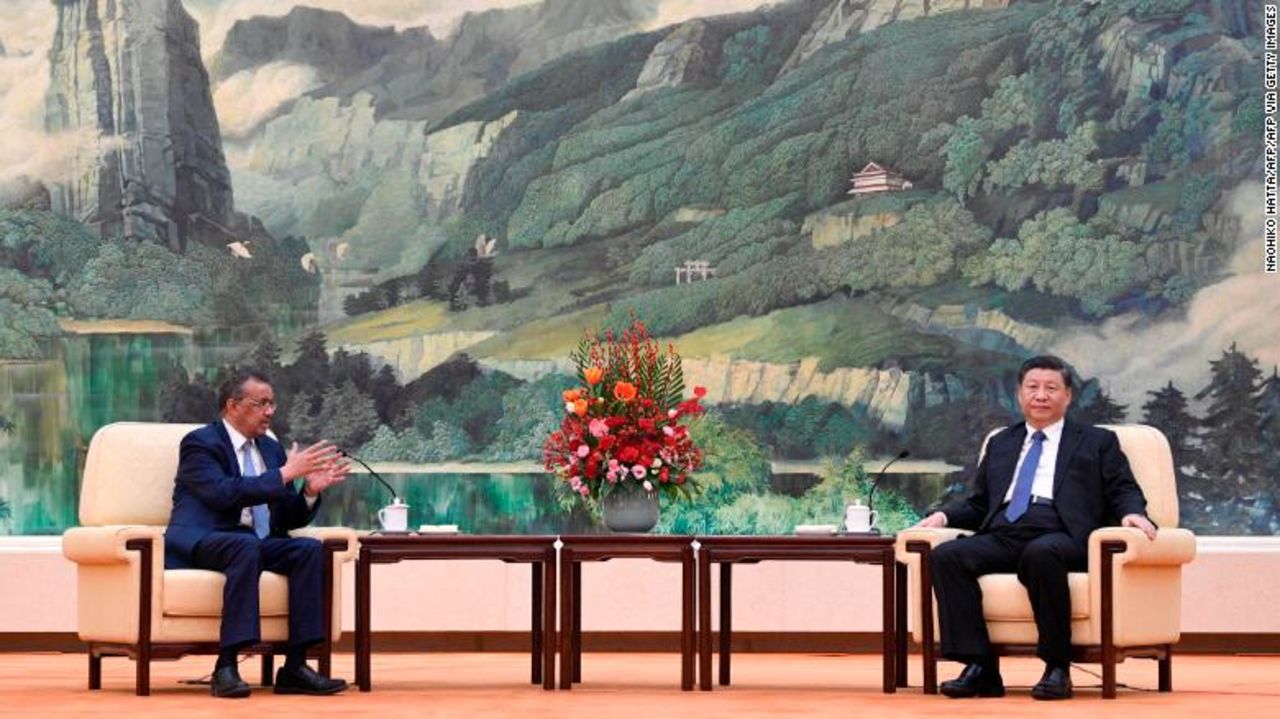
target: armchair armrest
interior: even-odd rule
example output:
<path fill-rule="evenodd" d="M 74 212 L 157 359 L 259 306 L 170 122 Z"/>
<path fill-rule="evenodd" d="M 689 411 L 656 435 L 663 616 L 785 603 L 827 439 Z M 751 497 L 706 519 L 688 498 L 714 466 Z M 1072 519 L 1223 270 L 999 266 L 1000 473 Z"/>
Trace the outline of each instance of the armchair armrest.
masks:
<path fill-rule="evenodd" d="M 129 564 L 131 559 L 136 560 L 139 555 L 126 547 L 130 540 L 149 540 L 155 543 L 157 554 L 163 557 L 164 527 L 141 525 L 107 525 L 90 527 L 73 527 L 63 534 L 62 548 L 64 556 L 76 564 L 89 565 Z"/>
<path fill-rule="evenodd" d="M 356 557 L 358 550 L 357 532 L 353 529 L 345 527 L 304 527 L 290 531 L 290 536 L 312 538 L 321 541 L 334 550 L 334 557 L 341 563 L 351 562 Z M 345 546 L 340 547 L 332 542 L 345 542 Z"/>
<path fill-rule="evenodd" d="M 914 528 L 908 528 L 897 533 L 895 543 L 895 551 L 898 561 L 907 563 L 909 559 L 913 560 L 916 553 L 908 550 L 908 543 L 925 542 L 932 548 L 944 542 L 972 534 L 969 530 L 954 528 L 936 528 L 932 529 Z"/>
<path fill-rule="evenodd" d="M 1191 562 L 1196 555 L 1195 536 L 1191 531 L 1179 528 L 1158 529 L 1155 540 L 1148 540 L 1139 529 L 1127 527 L 1103 527 L 1092 532 L 1089 538 L 1089 558 L 1091 567 L 1096 567 L 1103 556 L 1102 548 L 1104 542 L 1124 542 L 1125 550 L 1112 554 L 1112 560 L 1116 565 L 1155 566 L 1178 566 Z"/>

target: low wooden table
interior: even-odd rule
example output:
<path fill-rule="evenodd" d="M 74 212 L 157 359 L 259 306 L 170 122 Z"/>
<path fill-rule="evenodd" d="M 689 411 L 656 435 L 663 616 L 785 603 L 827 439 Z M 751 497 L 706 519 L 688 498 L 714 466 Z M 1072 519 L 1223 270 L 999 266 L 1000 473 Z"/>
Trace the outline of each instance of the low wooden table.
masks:
<path fill-rule="evenodd" d="M 531 682 L 549 691 L 555 688 L 555 649 L 554 642 L 556 595 L 556 537 L 523 535 L 468 535 L 370 534 L 361 538 L 357 565 L 356 594 L 356 682 L 362 692 L 371 691 L 371 566 L 378 563 L 396 563 L 407 560 L 462 560 L 493 559 L 511 563 L 529 563 L 531 567 L 532 614 L 531 619 Z M 432 593 L 423 591 L 423 599 L 430 599 Z"/>
<path fill-rule="evenodd" d="M 694 678 L 695 629 L 694 625 L 695 565 L 691 536 L 632 534 L 561 536 L 561 560 L 560 689 L 571 689 L 573 683 L 581 681 L 581 566 L 582 562 L 597 562 L 620 558 L 640 558 L 663 562 L 679 562 L 682 568 L 681 641 L 681 689 L 687 691 L 693 690 Z"/>
<path fill-rule="evenodd" d="M 883 692 L 894 693 L 899 680 L 897 669 L 900 664 L 898 655 L 901 650 L 896 610 L 898 574 L 892 537 L 872 535 L 833 535 L 829 536 L 700 536 L 696 539 L 700 546 L 698 551 L 700 688 L 704 691 L 711 691 L 712 636 L 711 629 L 711 564 L 720 563 L 719 684 L 730 685 L 730 666 L 732 614 L 732 566 L 770 560 L 815 561 L 845 561 L 882 565 Z"/>

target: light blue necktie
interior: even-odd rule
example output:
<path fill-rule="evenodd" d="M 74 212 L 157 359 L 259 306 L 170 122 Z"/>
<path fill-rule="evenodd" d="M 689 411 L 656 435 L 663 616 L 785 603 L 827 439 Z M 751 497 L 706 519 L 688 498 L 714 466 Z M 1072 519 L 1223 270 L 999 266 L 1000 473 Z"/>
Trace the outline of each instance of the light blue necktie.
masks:
<path fill-rule="evenodd" d="M 251 508 L 253 527 L 256 534 L 260 539 L 267 537 L 270 533 L 270 514 L 266 503 L 255 505 Z M 243 477 L 257 477 L 258 473 L 253 457 L 252 450 L 253 444 L 250 440 L 243 445 Z"/>
<path fill-rule="evenodd" d="M 1032 444 L 1027 453 L 1019 470 L 1012 496 L 1005 512 L 1006 519 L 1011 522 L 1015 522 L 1027 511 L 1030 501 L 1031 491 L 1046 435 L 1040 431 L 1036 431 L 1032 436 Z"/>

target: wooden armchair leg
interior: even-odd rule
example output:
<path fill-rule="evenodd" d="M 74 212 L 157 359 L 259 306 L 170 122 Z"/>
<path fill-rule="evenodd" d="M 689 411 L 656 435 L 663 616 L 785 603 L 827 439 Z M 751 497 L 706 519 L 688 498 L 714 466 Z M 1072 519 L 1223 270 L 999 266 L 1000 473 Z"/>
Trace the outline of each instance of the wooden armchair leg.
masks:
<path fill-rule="evenodd" d="M 261 686 L 265 687 L 269 687 L 273 686 L 274 672 L 274 654 L 268 650 L 261 655 Z"/>
<path fill-rule="evenodd" d="M 102 657 L 90 647 L 88 656 L 89 660 L 88 677 L 88 690 L 97 690 L 101 689 L 101 665 Z"/>
<path fill-rule="evenodd" d="M 1172 692 L 1172 645 L 1166 645 L 1164 655 L 1158 661 L 1158 690 L 1161 692 Z"/>
<path fill-rule="evenodd" d="M 135 692 L 137 696 L 150 696 L 150 671 L 151 649 L 150 644 L 138 646 L 137 656 L 135 664 L 136 676 Z"/>
<path fill-rule="evenodd" d="M 928 542 L 918 541 L 909 541 L 906 546 L 907 551 L 920 555 L 919 565 L 921 618 L 922 678 L 923 693 L 932 695 L 938 693 L 936 647 L 934 642 L 933 605 L 933 594 L 930 561 L 931 546 Z"/>
<path fill-rule="evenodd" d="M 335 582 L 334 575 L 339 570 L 335 568 L 335 554 L 348 548 L 348 541 L 341 539 L 331 539 L 323 541 L 324 555 L 323 592 L 322 614 L 324 625 L 324 634 L 320 649 L 318 661 L 318 670 L 320 674 L 327 677 L 331 676 L 333 643 L 333 619 L 334 607 L 333 594 Z"/>
<path fill-rule="evenodd" d="M 1101 638 L 1102 694 L 1104 699 L 1115 699 L 1117 695 L 1116 678 L 1117 655 L 1114 640 L 1114 567 L 1113 557 L 1128 548 L 1126 542 L 1117 540 L 1103 541 L 1101 547 L 1100 589 L 1101 599 Z"/>
<path fill-rule="evenodd" d="M 1102 663 L 1102 695 L 1104 699 L 1115 699 L 1117 695 L 1117 689 L 1116 670 L 1114 658 L 1109 660 L 1104 659 Z"/>
<path fill-rule="evenodd" d="M 136 666 L 135 693 L 139 696 L 150 696 L 150 671 L 152 626 L 151 626 L 153 575 L 153 558 L 155 550 L 152 539 L 128 539 L 125 545 L 127 550 L 139 552 L 138 632 L 135 660 Z"/>

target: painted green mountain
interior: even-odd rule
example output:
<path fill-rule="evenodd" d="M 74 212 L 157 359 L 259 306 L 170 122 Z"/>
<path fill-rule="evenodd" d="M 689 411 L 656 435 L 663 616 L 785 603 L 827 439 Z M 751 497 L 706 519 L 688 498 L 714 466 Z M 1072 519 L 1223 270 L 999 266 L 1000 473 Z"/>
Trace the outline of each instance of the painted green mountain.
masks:
<path fill-rule="evenodd" d="M 756 13 L 699 20 L 566 56 L 522 77 L 428 130 L 434 133 L 471 122 L 508 124 L 467 175 L 458 213 L 446 223 L 452 240 L 434 260 L 462 254 L 478 231 L 501 239 L 493 277 L 509 284 L 508 301 L 454 315 L 445 329 L 505 331 L 570 312 L 605 307 L 613 325 L 635 312 L 664 336 L 840 296 L 873 303 L 960 304 L 1043 325 L 1086 322 L 1130 308 L 1153 314 L 1177 307 L 1219 274 L 1237 233 L 1221 197 L 1247 176 L 1255 158 L 1257 28 L 1248 25 L 1247 2 L 1124 0 L 1102 4 L 1067 2 L 1018 3 L 1006 9 L 961 11 L 892 24 L 826 46 L 798 65 L 782 71 L 814 16 L 813 3 L 793 3 Z M 903 176 L 914 190 L 849 199 L 850 176 L 872 161 Z M 675 285 L 675 269 L 690 261 L 705 261 L 715 268 L 714 279 Z M 640 79 L 655 75 L 675 79 L 647 87 Z M 1001 349 L 1017 352 L 1020 338 L 1011 335 Z"/>

